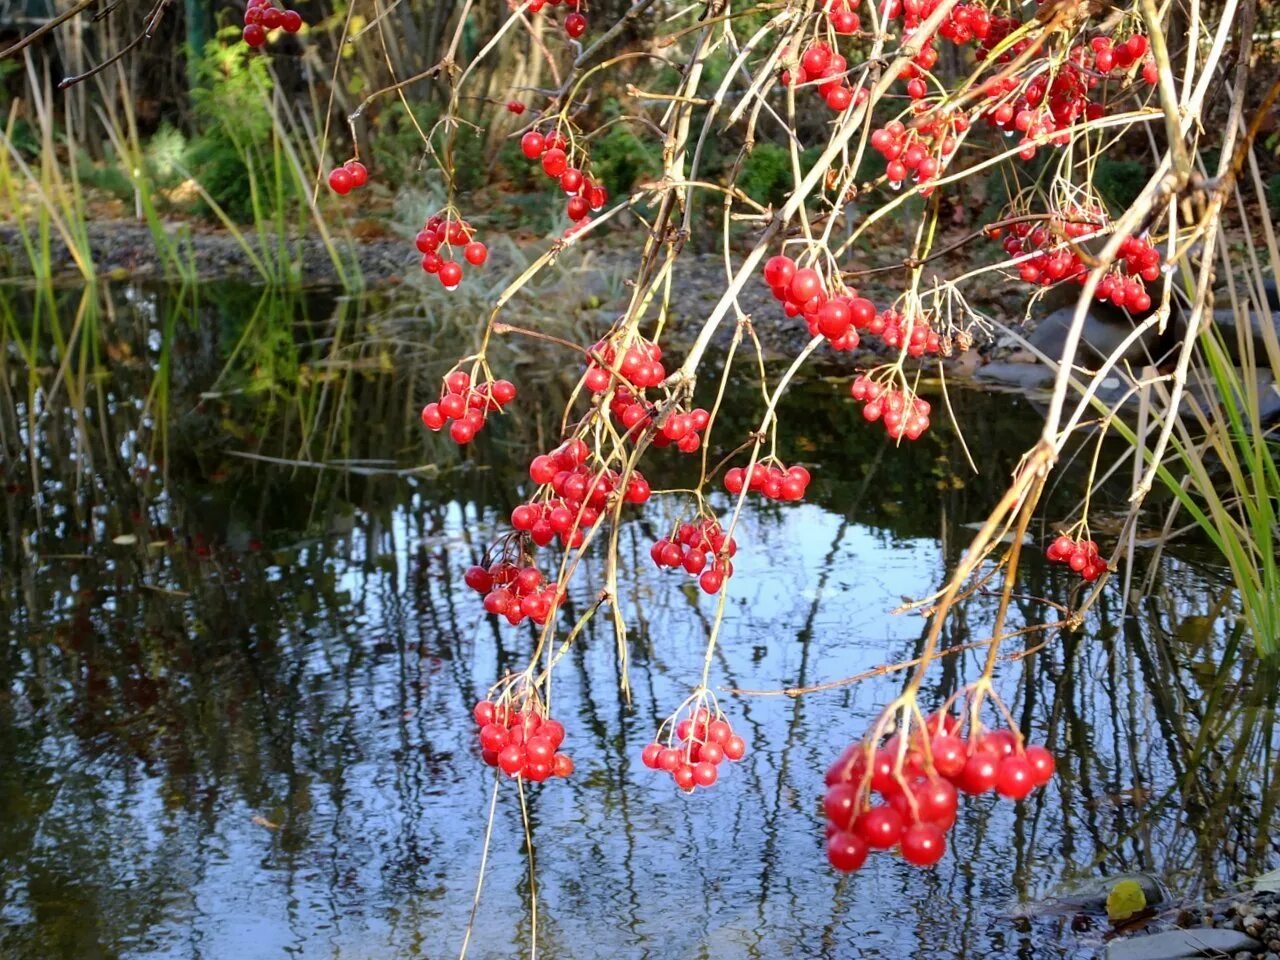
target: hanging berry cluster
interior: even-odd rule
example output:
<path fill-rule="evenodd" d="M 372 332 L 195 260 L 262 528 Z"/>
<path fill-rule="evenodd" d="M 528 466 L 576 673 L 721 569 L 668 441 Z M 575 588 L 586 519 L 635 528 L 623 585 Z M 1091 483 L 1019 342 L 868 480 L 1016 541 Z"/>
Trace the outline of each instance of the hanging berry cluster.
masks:
<path fill-rule="evenodd" d="M 483 700 L 474 705 L 473 716 L 479 727 L 479 740 L 482 758 L 487 765 L 499 768 L 510 777 L 540 783 L 552 777 L 568 777 L 573 773 L 574 765 L 571 757 L 558 751 L 566 734 L 562 724 L 546 715 L 538 705 L 530 704 L 518 710 L 508 701 Z"/>
<path fill-rule="evenodd" d="M 745 755 L 746 745 L 743 738 L 734 733 L 729 722 L 717 709 L 715 713 L 701 705 L 673 724 L 670 720 L 664 725 L 672 730 L 665 745 L 658 740 L 645 746 L 640 757 L 645 767 L 670 773 L 677 786 L 686 792 L 691 792 L 697 787 L 707 788 L 717 783 L 719 765 L 726 759 L 736 762 Z"/>
<path fill-rule="evenodd" d="M 1053 757 L 1043 746 L 1025 746 L 1019 734 L 1007 730 L 979 731 L 966 740 L 959 735 L 959 720 L 943 714 L 929 718 L 923 726 L 929 738 L 928 751 L 919 732 L 911 737 L 904 752 L 896 735 L 875 751 L 864 740 L 851 744 L 827 771 L 825 803 L 828 860 L 838 871 L 853 872 L 862 867 L 870 851 L 896 849 L 908 864 L 925 867 L 935 865 L 946 852 L 946 834 L 957 821 L 959 794 L 979 795 L 994 791 L 1007 800 L 1019 801 L 1049 782 L 1056 768 Z"/>
<path fill-rule="evenodd" d="M 733 467 L 726 472 L 723 482 L 728 493 L 737 495 L 745 488 L 753 492 L 758 492 L 768 499 L 778 501 L 798 501 L 804 498 L 810 479 L 807 469 L 799 465 L 787 467 L 779 462 L 762 461 L 749 468 Z"/>
<path fill-rule="evenodd" d="M 790 318 L 801 314 L 807 322 L 811 335 L 823 335 L 835 351 L 852 351 L 861 343 L 858 330 L 866 327 L 876 315 L 875 304 L 853 292 L 829 297 L 820 274 L 812 268 L 798 268 L 794 260 L 784 255 L 778 255 L 768 259 L 763 268 L 763 277 L 777 300 L 783 304 L 785 314 Z"/>
<path fill-rule="evenodd" d="M 597 341 L 590 350 L 584 380 L 586 388 L 594 393 L 603 393 L 609 389 L 612 379 L 611 371 L 615 370 L 624 382 L 630 386 L 639 389 L 659 386 L 667 377 L 666 371 L 661 361 L 662 351 L 659 345 L 637 338 L 621 350 L 608 340 Z"/>
<path fill-rule="evenodd" d="M 422 254 L 421 266 L 425 273 L 436 275 L 447 292 L 456 289 L 463 277 L 462 267 L 453 257 L 454 248 L 461 248 L 463 259 L 472 266 L 481 266 L 486 262 L 488 253 L 486 245 L 475 238 L 476 231 L 466 220 L 451 217 L 444 213 L 437 213 L 428 218 L 422 230 L 415 237 L 415 248 Z"/>
<path fill-rule="evenodd" d="M 736 540 L 725 535 L 718 522 L 711 518 L 702 518 L 696 523 L 682 523 L 672 537 L 657 540 L 650 549 L 650 556 L 659 568 L 682 569 L 690 575 L 698 578 L 699 586 L 705 593 L 715 594 L 733 573 L 732 557 L 737 553 Z"/>
<path fill-rule="evenodd" d="M 916 440 L 928 429 L 930 422 L 931 405 L 908 388 L 897 389 L 863 375 L 856 378 L 851 385 L 850 392 L 853 399 L 865 404 L 862 411 L 863 417 L 869 422 L 882 421 L 890 438 L 896 440 L 903 439 Z"/>
<path fill-rule="evenodd" d="M 869 93 L 864 87 L 852 88 L 844 77 L 848 67 L 846 58 L 833 50 L 825 43 L 820 41 L 812 44 L 804 51 L 794 75 L 789 71 L 784 71 L 780 78 L 783 85 L 817 83 L 813 88 L 831 111 L 841 112 L 853 105 L 860 105 L 868 99 Z M 846 10 L 840 16 L 842 22 L 847 23 L 847 16 L 852 15 L 855 32 L 859 27 L 857 14 Z"/>
<path fill-rule="evenodd" d="M 587 219 L 590 212 L 602 209 L 608 199 L 608 192 L 604 185 L 592 180 L 581 168 L 570 164 L 570 151 L 574 148 L 558 130 L 545 134 L 532 130 L 525 133 L 521 140 L 521 151 L 528 160 L 540 160 L 543 171 L 550 178 L 558 181 L 560 187 L 568 197 L 566 204 L 566 214 L 571 221 L 579 223 Z"/>
<path fill-rule="evenodd" d="M 857 33 L 861 27 L 860 17 L 856 11 L 858 0 L 827 0 L 823 8 L 826 14 L 828 22 L 834 32 L 843 35 L 849 35 Z"/>
<path fill-rule="evenodd" d="M 368 175 L 366 167 L 359 161 L 352 158 L 342 165 L 333 169 L 329 174 L 328 183 L 332 191 L 342 197 L 354 190 L 362 187 L 367 183 Z"/>
<path fill-rule="evenodd" d="M 266 41 L 269 30 L 282 29 L 291 34 L 296 33 L 301 29 L 303 22 L 302 17 L 294 10 L 275 6 L 270 0 L 249 0 L 243 19 L 244 25 L 241 37 L 248 46 L 256 48 L 262 46 Z"/>
<path fill-rule="evenodd" d="M 638 471 L 632 472 L 624 487 L 620 475 L 608 468 L 596 470 L 589 465 L 589 449 L 582 439 L 574 438 L 550 453 L 537 456 L 530 462 L 529 475 L 541 490 L 534 500 L 516 507 L 511 516 L 512 525 L 517 531 L 528 532 L 535 545 L 546 546 L 558 537 L 565 546 L 573 547 L 581 545 L 585 538 L 584 532 L 596 524 L 612 496 L 620 490 L 624 502 L 634 504 L 646 503 L 650 496 L 650 485 Z"/>
<path fill-rule="evenodd" d="M 451 438 L 460 445 L 468 444 L 484 426 L 489 413 L 502 411 L 517 395 L 516 387 L 509 381 L 500 379 L 473 386 L 470 376 L 464 371 L 456 370 L 446 376 L 439 400 L 426 405 L 421 412 L 422 423 L 435 433 L 449 423 Z"/>
<path fill-rule="evenodd" d="M 962 115 L 953 116 L 908 128 L 899 120 L 893 120 L 871 133 L 870 144 L 886 161 L 885 175 L 891 187 L 898 189 L 909 177 L 924 188 L 921 193 L 926 196 L 933 192 L 929 183 L 936 178 L 943 165 L 944 159 L 954 152 L 958 142 L 955 133 L 962 133 L 968 129 L 968 119 Z"/>
<path fill-rule="evenodd" d="M 1083 579 L 1089 582 L 1096 581 L 1106 569 L 1106 562 L 1100 557 L 1097 543 L 1092 540 L 1078 540 L 1066 535 L 1061 535 L 1054 540 L 1046 550 L 1046 556 L 1049 561 L 1066 565 L 1074 572 L 1080 574 Z"/>
<path fill-rule="evenodd" d="M 507 542 L 510 552 L 486 566 L 476 565 L 465 571 L 464 580 L 469 587 L 483 596 L 483 604 L 487 613 L 506 618 L 513 627 L 528 619 L 540 625 L 546 623 L 556 605 L 562 598 L 557 584 L 546 582 L 542 573 L 533 565 L 524 563 L 515 538 L 509 538 Z"/>

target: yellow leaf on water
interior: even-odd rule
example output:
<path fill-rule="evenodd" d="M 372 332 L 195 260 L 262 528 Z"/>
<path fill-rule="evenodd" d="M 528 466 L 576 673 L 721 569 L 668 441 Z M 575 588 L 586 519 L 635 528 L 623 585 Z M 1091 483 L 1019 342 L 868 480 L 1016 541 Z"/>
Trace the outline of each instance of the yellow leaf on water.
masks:
<path fill-rule="evenodd" d="M 1138 882 L 1130 879 L 1125 879 L 1117 882 L 1109 891 L 1106 903 L 1108 917 L 1114 922 L 1119 922 L 1127 919 L 1146 907 L 1147 901 L 1143 888 Z"/>

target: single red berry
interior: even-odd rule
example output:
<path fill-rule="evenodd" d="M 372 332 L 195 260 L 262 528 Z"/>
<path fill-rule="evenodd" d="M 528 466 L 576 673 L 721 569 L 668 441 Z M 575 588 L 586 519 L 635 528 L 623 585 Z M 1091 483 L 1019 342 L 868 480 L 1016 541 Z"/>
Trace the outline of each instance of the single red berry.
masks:
<path fill-rule="evenodd" d="M 737 735 L 731 735 L 724 743 L 724 748 L 725 756 L 732 761 L 736 761 L 741 759 L 745 755 L 746 747 L 744 739 Z"/>
<path fill-rule="evenodd" d="M 936 823 L 920 822 L 910 826 L 904 831 L 901 841 L 901 850 L 903 858 L 909 863 L 918 866 L 931 866 L 937 863 L 945 853 L 946 845 L 944 832 Z"/>
<path fill-rule="evenodd" d="M 351 184 L 352 188 L 358 188 L 364 186 L 368 178 L 367 169 L 360 161 L 352 159 L 346 162 L 342 167 L 351 175 Z"/>
<path fill-rule="evenodd" d="M 296 33 L 301 29 L 303 22 L 301 15 L 296 10 L 287 10 L 283 12 L 280 26 L 288 33 Z"/>
<path fill-rule="evenodd" d="M 858 817 L 855 823 L 855 830 L 873 849 L 890 849 L 899 842 L 904 825 L 903 820 L 899 813 L 891 807 L 882 805 L 873 807 Z"/>
<path fill-rule="evenodd" d="M 476 703 L 473 709 L 473 717 L 478 725 L 483 726 L 493 722 L 495 717 L 495 706 L 491 701 L 483 700 Z"/>
<path fill-rule="evenodd" d="M 976 753 L 969 757 L 956 785 L 964 792 L 973 795 L 977 795 L 988 792 L 996 785 L 999 760 L 990 753 Z"/>
<path fill-rule="evenodd" d="M 827 818 L 839 829 L 845 831 L 850 830 L 859 812 L 858 806 L 859 790 L 853 783 L 837 783 L 829 787 L 824 797 L 824 811 Z"/>
<path fill-rule="evenodd" d="M 663 748 L 657 743 L 650 743 L 643 749 L 641 757 L 644 766 L 651 769 L 657 769 L 659 765 L 659 758 Z"/>
<path fill-rule="evenodd" d="M 479 241 L 472 241 L 466 244 L 464 251 L 464 258 L 473 265 L 478 266 L 483 264 L 487 258 L 487 248 L 485 244 Z"/>
<path fill-rule="evenodd" d="M 704 760 L 702 760 L 693 765 L 693 779 L 697 786 L 705 787 L 709 787 L 715 783 L 718 777 L 718 772 L 714 763 Z"/>
<path fill-rule="evenodd" d="M 1002 796 L 1015 801 L 1021 801 L 1035 789 L 1035 771 L 1025 756 L 1013 755 L 1001 760 L 998 769 L 996 783 L 997 792 Z"/>
<path fill-rule="evenodd" d="M 449 291 L 455 290 L 462 278 L 462 270 L 459 264 L 451 260 L 442 262 L 437 275 L 445 289 Z"/>
<path fill-rule="evenodd" d="M 869 851 L 866 842 L 853 833 L 838 830 L 827 839 L 827 853 L 829 862 L 834 868 L 843 872 L 852 872 L 861 868 L 865 862 Z"/>
<path fill-rule="evenodd" d="M 522 102 L 513 100 L 507 102 L 506 109 L 511 113 L 517 115 L 523 114 L 526 108 Z"/>
<path fill-rule="evenodd" d="M 1026 748 L 1025 757 L 1030 764 L 1033 772 L 1033 781 L 1036 786 L 1043 786 L 1051 780 L 1055 772 L 1056 764 L 1054 757 L 1045 747 L 1038 745 L 1031 745 Z"/>
<path fill-rule="evenodd" d="M 587 20 L 582 14 L 575 11 L 566 17 L 564 23 L 564 28 L 567 35 L 571 38 L 575 39 L 581 36 L 587 29 Z"/>
<path fill-rule="evenodd" d="M 522 136 L 521 143 L 521 150 L 525 157 L 531 160 L 539 158 L 543 153 L 545 149 L 545 139 L 542 134 L 535 131 L 529 131 Z"/>
<path fill-rule="evenodd" d="M 338 167 L 331 171 L 328 180 L 330 188 L 336 193 L 340 195 L 347 195 L 354 186 L 354 179 L 349 171 L 344 167 Z"/>

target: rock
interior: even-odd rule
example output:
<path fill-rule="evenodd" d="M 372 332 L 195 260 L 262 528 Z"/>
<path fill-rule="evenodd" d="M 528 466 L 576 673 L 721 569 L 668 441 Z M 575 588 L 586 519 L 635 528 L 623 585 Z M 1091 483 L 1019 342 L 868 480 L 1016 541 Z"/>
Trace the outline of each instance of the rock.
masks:
<path fill-rule="evenodd" d="M 1038 911 L 1065 912 L 1092 911 L 1105 914 L 1108 896 L 1116 884 L 1126 881 L 1137 883 L 1142 890 L 1147 906 L 1157 906 L 1170 898 L 1163 884 L 1154 876 L 1143 873 L 1132 873 L 1100 878 L 1090 878 L 1066 887 L 1047 896 L 1037 906 Z"/>
<path fill-rule="evenodd" d="M 1051 390 L 1055 377 L 1054 371 L 1046 365 L 994 361 L 977 369 L 974 374 L 974 379 L 1016 388 L 1023 391 Z"/>
<path fill-rule="evenodd" d="M 1098 304 L 1087 312 L 1081 336 L 1081 351 L 1077 361 L 1101 360 L 1110 356 L 1133 331 L 1133 323 L 1123 312 Z M 1035 329 L 1027 339 L 1030 345 L 1055 362 L 1060 360 L 1075 311 L 1075 307 L 1067 307 L 1052 312 L 1038 321 Z M 1144 364 L 1160 359 L 1154 356 L 1161 338 L 1155 329 L 1151 329 L 1126 349 L 1123 358 L 1135 364 Z"/>
<path fill-rule="evenodd" d="M 1218 928 L 1203 927 L 1171 931 L 1113 941 L 1107 948 L 1106 960 L 1172 960 L 1209 955 L 1230 954 L 1246 951 L 1248 957 L 1261 946 L 1257 941 L 1237 931 Z"/>

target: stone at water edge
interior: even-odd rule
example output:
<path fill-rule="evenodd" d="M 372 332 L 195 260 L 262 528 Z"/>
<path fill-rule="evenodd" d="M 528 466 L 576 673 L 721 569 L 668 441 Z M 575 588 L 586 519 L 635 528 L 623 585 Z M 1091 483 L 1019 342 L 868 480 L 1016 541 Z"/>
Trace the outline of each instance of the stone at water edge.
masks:
<path fill-rule="evenodd" d="M 1107 947 L 1106 960 L 1178 960 L 1209 955 L 1225 954 L 1229 956 L 1241 951 L 1256 951 L 1262 947 L 1256 940 L 1238 931 L 1229 929 L 1205 927 L 1169 931 L 1161 933 L 1115 940 Z"/>

